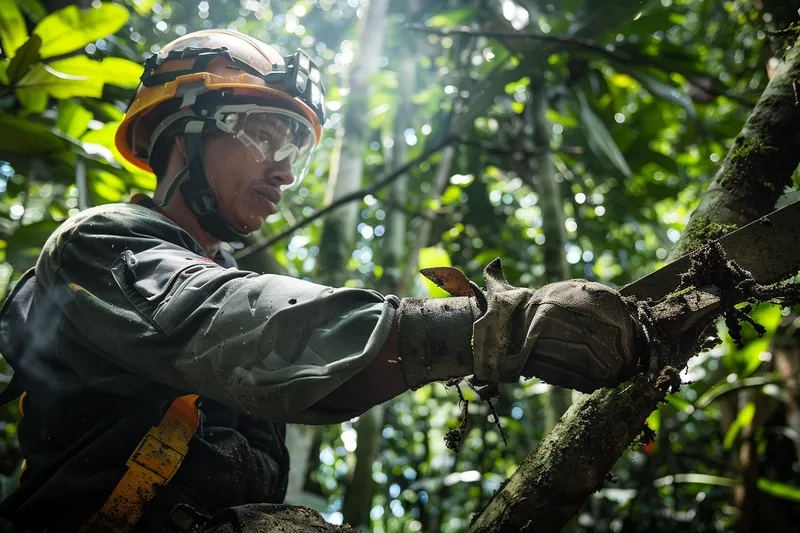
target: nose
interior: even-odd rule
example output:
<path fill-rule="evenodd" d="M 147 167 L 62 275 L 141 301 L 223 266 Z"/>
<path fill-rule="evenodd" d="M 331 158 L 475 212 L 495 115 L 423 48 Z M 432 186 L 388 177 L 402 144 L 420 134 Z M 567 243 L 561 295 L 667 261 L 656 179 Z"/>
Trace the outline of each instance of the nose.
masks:
<path fill-rule="evenodd" d="M 280 186 L 287 186 L 291 185 L 294 181 L 294 176 L 292 171 L 290 168 L 274 167 L 268 171 L 268 177 L 270 181 Z"/>

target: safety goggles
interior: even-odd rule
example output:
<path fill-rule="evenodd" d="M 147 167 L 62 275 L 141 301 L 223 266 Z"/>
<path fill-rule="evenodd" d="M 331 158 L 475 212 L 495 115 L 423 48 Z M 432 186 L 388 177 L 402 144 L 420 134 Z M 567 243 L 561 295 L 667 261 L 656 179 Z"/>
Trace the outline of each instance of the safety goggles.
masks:
<path fill-rule="evenodd" d="M 314 130 L 312 124 L 302 116 L 287 109 L 253 104 L 224 105 L 217 108 L 213 116 L 217 129 L 232 135 L 245 145 L 258 163 L 267 162 L 274 163 L 291 169 L 294 180 L 291 186 L 295 186 L 301 182 L 307 173 L 317 144 Z"/>

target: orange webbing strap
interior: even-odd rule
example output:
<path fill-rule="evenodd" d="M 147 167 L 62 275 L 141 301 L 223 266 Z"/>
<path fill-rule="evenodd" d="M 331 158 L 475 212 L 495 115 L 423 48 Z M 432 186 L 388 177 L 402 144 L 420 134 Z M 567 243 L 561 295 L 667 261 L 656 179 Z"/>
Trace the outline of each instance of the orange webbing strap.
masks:
<path fill-rule="evenodd" d="M 154 497 L 157 486 L 167 484 L 178 470 L 188 450 L 188 443 L 199 427 L 199 413 L 195 403 L 198 395 L 188 395 L 177 398 L 168 409 L 158 426 L 152 427 L 139 444 L 127 462 L 128 469 L 104 505 L 81 529 L 80 533 L 125 533 L 131 530 L 141 516 L 144 506 Z"/>

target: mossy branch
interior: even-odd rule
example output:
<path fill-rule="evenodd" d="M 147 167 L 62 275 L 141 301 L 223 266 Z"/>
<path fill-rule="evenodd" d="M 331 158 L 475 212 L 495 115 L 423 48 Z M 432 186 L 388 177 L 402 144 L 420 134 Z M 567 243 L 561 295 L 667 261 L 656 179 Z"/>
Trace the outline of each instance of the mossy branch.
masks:
<path fill-rule="evenodd" d="M 585 397 L 572 406 L 535 452 L 531 454 L 469 527 L 468 533 L 535 532 L 557 532 L 570 520 L 590 494 L 601 487 L 610 469 L 642 431 L 644 422 L 673 386 L 678 385 L 677 374 L 695 351 L 701 334 L 714 317 L 714 305 L 704 302 L 710 314 L 692 314 L 701 300 L 716 296 L 693 290 L 675 295 L 656 311 L 661 324 L 680 323 L 684 325 L 670 333 L 677 340 L 673 347 L 672 365 L 666 367 L 655 381 L 649 382 L 643 377 L 614 389 L 603 389 Z M 800 79 L 800 46 L 796 45 L 788 54 L 755 107 L 672 253 L 673 258 L 698 248 L 710 237 L 716 237 L 771 212 L 800 161 L 800 108 L 795 89 Z M 685 319 L 690 316 L 702 316 L 691 324 Z"/>
<path fill-rule="evenodd" d="M 746 122 L 689 221 L 682 237 L 671 251 L 668 259 L 673 260 L 701 246 L 709 234 L 718 237 L 723 233 L 744 225 L 774 210 L 777 200 L 792 183 L 791 177 L 800 162 L 800 46 L 795 45 L 786 55 Z"/>

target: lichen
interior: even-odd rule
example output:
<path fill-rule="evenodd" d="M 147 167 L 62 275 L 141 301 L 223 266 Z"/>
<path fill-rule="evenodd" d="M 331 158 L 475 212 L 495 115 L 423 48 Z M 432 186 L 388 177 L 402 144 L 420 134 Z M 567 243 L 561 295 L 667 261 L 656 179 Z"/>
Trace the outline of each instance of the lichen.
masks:
<path fill-rule="evenodd" d="M 680 242 L 681 249 L 684 253 L 698 249 L 710 240 L 717 239 L 726 234 L 738 228 L 736 224 L 725 224 L 712 221 L 708 216 L 699 216 L 694 218 L 686 228 L 683 236 Z"/>

